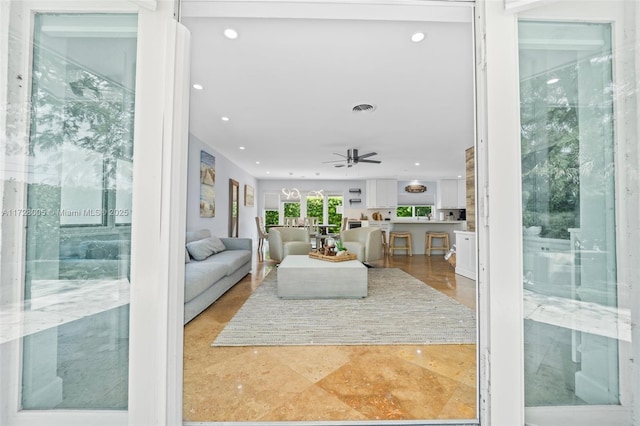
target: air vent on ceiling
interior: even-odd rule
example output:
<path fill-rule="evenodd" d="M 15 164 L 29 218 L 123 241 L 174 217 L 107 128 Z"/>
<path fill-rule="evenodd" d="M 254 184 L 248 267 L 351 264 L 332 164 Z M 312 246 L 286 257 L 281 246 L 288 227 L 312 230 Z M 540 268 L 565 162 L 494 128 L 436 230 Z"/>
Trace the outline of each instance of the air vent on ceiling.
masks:
<path fill-rule="evenodd" d="M 354 106 L 352 109 L 353 112 L 371 112 L 376 108 L 372 105 L 370 104 L 361 104 Z"/>

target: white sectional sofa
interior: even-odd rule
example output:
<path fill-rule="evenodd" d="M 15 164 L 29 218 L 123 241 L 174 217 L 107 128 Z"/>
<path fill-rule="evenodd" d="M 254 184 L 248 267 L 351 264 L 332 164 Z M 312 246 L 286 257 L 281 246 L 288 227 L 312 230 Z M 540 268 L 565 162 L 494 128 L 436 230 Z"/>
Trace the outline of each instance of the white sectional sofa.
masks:
<path fill-rule="evenodd" d="M 212 237 L 209 229 L 186 233 L 185 276 L 185 299 L 184 322 L 186 324 L 209 306 L 251 271 L 252 253 L 252 240 L 248 238 L 219 238 Z"/>

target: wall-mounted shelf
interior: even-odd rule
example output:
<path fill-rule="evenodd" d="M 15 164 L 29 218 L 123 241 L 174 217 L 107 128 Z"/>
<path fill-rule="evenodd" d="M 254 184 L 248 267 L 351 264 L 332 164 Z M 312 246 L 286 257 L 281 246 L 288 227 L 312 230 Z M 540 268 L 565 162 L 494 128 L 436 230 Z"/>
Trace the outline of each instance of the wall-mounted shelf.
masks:
<path fill-rule="evenodd" d="M 361 203 L 361 199 L 357 198 L 358 199 L 349 199 L 349 203 L 351 204 L 356 203 Z"/>
<path fill-rule="evenodd" d="M 350 188 L 349 191 L 349 193 L 356 193 L 361 194 L 361 189 L 359 188 Z"/>

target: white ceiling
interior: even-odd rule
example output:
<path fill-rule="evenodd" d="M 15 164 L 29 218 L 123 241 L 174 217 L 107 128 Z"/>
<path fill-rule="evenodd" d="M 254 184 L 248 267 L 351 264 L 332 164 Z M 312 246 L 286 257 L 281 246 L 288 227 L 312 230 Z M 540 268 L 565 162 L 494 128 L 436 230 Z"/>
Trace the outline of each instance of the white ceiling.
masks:
<path fill-rule="evenodd" d="M 409 179 L 431 179 L 464 175 L 464 150 L 474 144 L 472 11 L 468 4 L 398 3 L 401 7 L 378 4 L 336 9 L 335 5 L 311 4 L 293 9 L 278 3 L 274 5 L 261 4 L 260 12 L 236 6 L 243 3 L 183 0 L 181 21 L 192 33 L 192 82 L 203 85 L 203 90 L 191 89 L 190 132 L 259 179 L 305 178 L 316 179 L 390 178 Z M 335 168 L 333 161 L 342 159 L 334 153 L 346 154 L 348 148 L 358 148 L 361 154 L 376 151 L 381 164 L 358 164 L 351 168 Z M 376 105 L 374 112 L 354 113 L 351 109 L 360 102 Z M 225 28 L 234 28 L 240 35 L 234 41 L 222 35 Z M 412 43 L 409 37 L 417 31 L 426 33 L 425 41 Z"/>

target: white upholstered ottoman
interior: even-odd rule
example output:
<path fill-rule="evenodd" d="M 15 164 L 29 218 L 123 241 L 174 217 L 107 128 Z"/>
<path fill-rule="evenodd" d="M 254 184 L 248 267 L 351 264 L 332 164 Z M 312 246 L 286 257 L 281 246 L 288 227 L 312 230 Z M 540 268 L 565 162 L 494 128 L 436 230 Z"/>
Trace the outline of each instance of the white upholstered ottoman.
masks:
<path fill-rule="evenodd" d="M 359 260 L 354 260 L 339 262 L 331 262 L 310 258 L 306 255 L 290 255 L 285 257 L 278 267 L 277 274 L 277 294 L 280 298 L 293 299 L 363 298 L 367 296 L 367 268 Z"/>

